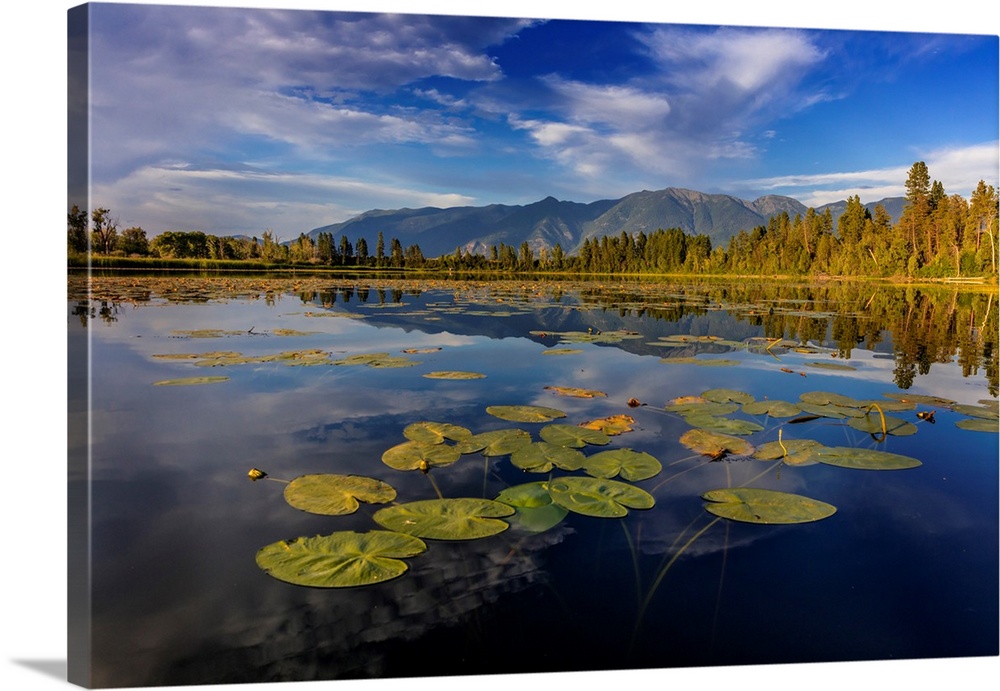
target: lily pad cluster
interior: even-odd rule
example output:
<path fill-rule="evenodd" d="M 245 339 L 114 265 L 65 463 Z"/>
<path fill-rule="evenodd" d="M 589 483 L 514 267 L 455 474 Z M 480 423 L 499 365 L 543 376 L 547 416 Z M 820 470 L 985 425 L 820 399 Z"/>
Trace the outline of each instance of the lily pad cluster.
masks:
<path fill-rule="evenodd" d="M 612 438 L 599 427 L 608 426 L 618 435 L 632 430 L 621 416 L 575 425 L 557 422 L 567 415 L 556 408 L 526 405 L 499 405 L 486 408 L 487 414 L 503 420 L 542 425 L 535 436 L 526 429 L 511 427 L 477 432 L 448 422 L 420 421 L 403 428 L 405 440 L 387 449 L 381 456 L 383 464 L 397 471 L 435 472 L 460 461 L 461 457 L 477 453 L 487 458 L 508 457 L 513 466 L 527 472 L 550 474 L 548 478 L 506 488 L 494 498 L 462 497 L 396 502 L 396 490 L 382 479 L 350 475 L 322 474 L 300 476 L 287 483 L 283 494 L 289 505 L 302 511 L 331 516 L 354 514 L 364 504 L 388 504 L 370 516 L 378 528 L 365 533 L 341 531 L 325 536 L 303 537 L 271 543 L 258 551 L 256 561 L 261 570 L 280 580 L 308 587 L 350 587 L 380 583 L 402 575 L 409 569 L 405 560 L 427 550 L 426 540 L 472 540 L 493 537 L 513 527 L 525 533 L 539 533 L 558 525 L 570 513 L 602 518 L 622 518 L 631 511 L 653 508 L 654 496 L 632 483 L 655 477 L 663 467 L 651 454 L 622 447 L 586 455 L 583 448 L 607 446 Z M 252 480 L 268 478 L 267 474 L 256 469 L 249 474 Z M 584 474 L 552 476 L 554 471 Z"/>

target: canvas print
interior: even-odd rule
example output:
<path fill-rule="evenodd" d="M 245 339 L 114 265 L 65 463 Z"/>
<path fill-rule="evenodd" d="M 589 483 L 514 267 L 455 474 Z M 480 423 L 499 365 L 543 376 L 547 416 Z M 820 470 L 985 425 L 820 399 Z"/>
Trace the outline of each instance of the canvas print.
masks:
<path fill-rule="evenodd" d="M 99 3 L 68 10 L 69 148 L 66 323 L 69 348 L 69 681 L 90 688 L 384 679 L 994 657 L 998 655 L 998 39 L 997 35 L 658 23 L 585 19 Z"/>

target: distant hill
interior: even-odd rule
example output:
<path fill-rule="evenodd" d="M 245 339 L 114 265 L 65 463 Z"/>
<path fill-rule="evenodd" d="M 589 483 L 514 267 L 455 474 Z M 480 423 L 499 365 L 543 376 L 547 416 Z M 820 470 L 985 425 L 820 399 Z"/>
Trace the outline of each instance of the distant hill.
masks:
<path fill-rule="evenodd" d="M 526 241 L 537 254 L 542 247 L 553 248 L 558 242 L 567 253 L 573 253 L 586 240 L 608 235 L 650 233 L 658 229 L 680 228 L 689 234 L 706 234 L 715 246 L 723 245 L 738 232 L 766 224 L 772 217 L 786 211 L 791 218 L 805 214 L 808 208 L 793 198 L 771 194 L 749 201 L 722 194 L 710 194 L 678 188 L 667 188 L 662 190 L 637 192 L 618 199 L 582 203 L 557 200 L 551 196 L 529 205 L 494 205 L 470 207 L 371 210 L 343 222 L 315 228 L 307 234 L 314 238 L 321 232 L 333 233 L 335 240 L 345 234 L 353 244 L 362 236 L 373 254 L 378 233 L 382 232 L 387 246 L 391 238 L 397 238 L 403 246 L 418 244 L 426 257 L 434 257 L 452 253 L 459 247 L 465 252 L 486 254 L 490 247 L 505 244 L 516 248 Z M 872 211 L 880 202 L 895 222 L 903 209 L 904 198 L 891 198 L 865 205 Z M 829 207 L 836 222 L 846 205 L 844 201 L 815 208 L 821 214 Z"/>

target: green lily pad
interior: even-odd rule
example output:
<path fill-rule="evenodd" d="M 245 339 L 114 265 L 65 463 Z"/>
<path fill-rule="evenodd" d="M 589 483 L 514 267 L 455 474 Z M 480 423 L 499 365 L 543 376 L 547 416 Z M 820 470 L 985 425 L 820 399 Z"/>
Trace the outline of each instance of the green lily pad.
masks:
<path fill-rule="evenodd" d="M 821 361 L 815 361 L 813 362 L 809 362 L 803 363 L 807 366 L 831 370 L 850 371 L 855 371 L 858 369 L 853 366 L 840 363 Z"/>
<path fill-rule="evenodd" d="M 595 517 L 621 517 L 627 515 L 629 509 L 649 509 L 655 504 L 654 498 L 647 492 L 637 487 L 618 481 L 599 478 L 570 476 L 554 479 L 544 483 L 547 490 L 555 503 L 572 512 Z"/>
<path fill-rule="evenodd" d="M 860 401 L 844 395 L 831 392 L 817 391 L 815 392 L 807 392 L 800 395 L 800 400 L 807 403 L 815 405 L 834 405 L 849 408 L 858 408 L 863 405 Z"/>
<path fill-rule="evenodd" d="M 687 364 L 700 366 L 719 367 L 739 365 L 739 361 L 728 359 L 705 359 L 694 357 L 679 357 L 671 358 L 661 358 L 660 362 L 667 364 Z"/>
<path fill-rule="evenodd" d="M 687 417 L 697 415 L 722 416 L 739 410 L 739 404 L 732 402 L 715 402 L 697 397 L 689 397 L 681 399 L 676 399 L 665 406 L 665 410 Z"/>
<path fill-rule="evenodd" d="M 569 511 L 554 502 L 550 494 L 545 488 L 546 482 L 532 482 L 508 488 L 500 492 L 495 500 L 515 507 L 515 513 L 505 520 L 513 527 L 529 533 L 540 533 L 550 529 L 562 521 Z"/>
<path fill-rule="evenodd" d="M 566 355 L 579 354 L 584 351 L 580 349 L 560 348 L 554 348 L 543 351 L 542 355 L 551 356 L 559 356 Z"/>
<path fill-rule="evenodd" d="M 628 448 L 621 448 L 600 452 L 586 458 L 582 468 L 588 475 L 601 478 L 612 478 L 618 475 L 625 480 L 636 482 L 650 478 L 658 474 L 662 469 L 661 463 L 653 456 L 645 452 L 638 452 Z"/>
<path fill-rule="evenodd" d="M 750 420 L 734 419 L 717 416 L 699 414 L 686 416 L 685 421 L 693 427 L 715 432 L 746 436 L 765 429 L 759 424 Z"/>
<path fill-rule="evenodd" d="M 568 471 L 574 471 L 581 468 L 585 459 L 584 454 L 576 449 L 546 441 L 541 441 L 522 446 L 511 454 L 511 463 L 520 469 L 530 472 L 549 472 L 555 467 Z"/>
<path fill-rule="evenodd" d="M 257 565 L 268 575 L 288 583 L 316 588 L 347 588 L 384 582 L 403 575 L 409 567 L 402 559 L 415 556 L 427 550 L 427 545 L 421 540 L 410 535 L 382 530 L 373 530 L 366 533 L 343 531 L 324 536 L 304 537 L 276 542 L 261 548 L 256 555 Z"/>
<path fill-rule="evenodd" d="M 761 524 L 794 524 L 814 522 L 829 517 L 837 511 L 835 506 L 803 496 L 774 490 L 748 488 L 714 489 L 704 493 L 700 496 L 708 502 L 704 508 L 712 514 L 736 521 Z"/>
<path fill-rule="evenodd" d="M 1000 419 L 998 415 L 997 410 L 991 407 L 983 405 L 979 406 L 962 404 L 957 404 L 951 407 L 956 412 L 971 417 L 989 420 L 996 420 Z"/>
<path fill-rule="evenodd" d="M 387 353 L 370 353 L 352 355 L 341 359 L 332 361 L 331 364 L 339 366 L 357 366 L 361 365 L 376 368 L 398 368 L 415 366 L 421 363 L 402 356 L 394 356 Z"/>
<path fill-rule="evenodd" d="M 866 415 L 848 420 L 848 425 L 855 429 L 873 434 L 881 434 L 883 427 L 882 417 L 874 411 Z M 908 436 L 914 434 L 918 431 L 917 427 L 913 424 L 899 418 L 891 416 L 884 416 L 886 434 L 897 436 Z"/>
<path fill-rule="evenodd" d="M 818 461 L 830 465 L 851 468 L 873 470 L 895 470 L 919 467 L 922 463 L 918 460 L 908 456 L 870 449 L 865 449 L 850 447 L 826 447 L 816 451 L 815 455 Z"/>
<path fill-rule="evenodd" d="M 362 476 L 330 474 L 313 474 L 297 477 L 284 487 L 284 497 L 291 506 L 306 512 L 324 515 L 346 515 L 356 512 L 362 501 L 368 503 L 388 503 L 396 498 L 396 489 L 381 480 Z"/>
<path fill-rule="evenodd" d="M 855 409 L 829 404 L 818 405 L 799 400 L 798 406 L 802 412 L 831 419 L 844 419 L 848 417 L 855 417 L 859 413 Z"/>
<path fill-rule="evenodd" d="M 701 454 L 714 457 L 725 454 L 750 455 L 754 452 L 754 446 L 745 440 L 737 437 L 701 429 L 691 429 L 681 436 L 680 443 L 686 447 Z"/>
<path fill-rule="evenodd" d="M 418 555 L 426 550 L 426 544 L 416 537 L 395 532 L 375 530 L 365 533 L 345 531 L 326 536 L 306 537 L 274 543 L 259 550 L 256 555 L 256 562 L 261 569 L 276 579 L 302 586 L 330 588 L 362 586 L 391 580 L 405 573 L 409 567 L 400 559 Z"/>
<path fill-rule="evenodd" d="M 424 378 L 446 380 L 468 380 L 481 379 L 486 377 L 486 375 L 478 372 L 462 371 L 434 371 L 422 375 Z"/>
<path fill-rule="evenodd" d="M 539 423 L 548 422 L 552 420 L 567 417 L 563 411 L 549 407 L 529 405 L 497 405 L 487 407 L 486 412 L 491 415 L 507 421 L 530 423 Z"/>
<path fill-rule="evenodd" d="M 581 448 L 588 444 L 601 446 L 606 445 L 611 441 L 609 436 L 602 431 L 573 425 L 556 423 L 545 426 L 538 432 L 542 439 L 553 444 L 574 448 Z"/>
<path fill-rule="evenodd" d="M 753 454 L 754 458 L 761 460 L 773 460 L 782 459 L 785 464 L 791 466 L 798 466 L 813 465 L 819 463 L 815 453 L 826 446 L 816 441 L 804 439 L 787 440 L 770 442 L 760 445 Z"/>
<path fill-rule="evenodd" d="M 786 418 L 793 417 L 799 414 L 802 410 L 798 405 L 784 401 L 778 400 L 763 400 L 745 404 L 742 409 L 745 414 L 752 415 L 767 415 L 773 418 Z"/>
<path fill-rule="evenodd" d="M 484 456 L 491 457 L 512 454 L 522 447 L 531 443 L 531 437 L 529 433 L 523 430 L 512 428 L 479 433 L 458 442 L 455 448 L 462 454 L 467 454 L 481 451 Z"/>
<path fill-rule="evenodd" d="M 956 422 L 956 426 L 961 429 L 969 431 L 976 431 L 997 433 L 1000 432 L 1000 424 L 996 419 L 976 418 L 967 418 Z"/>
<path fill-rule="evenodd" d="M 416 501 L 380 509 L 372 516 L 375 522 L 388 529 L 427 539 L 452 540 L 463 540 L 476 539 L 495 535 L 507 529 L 509 524 L 499 519 L 513 514 L 516 510 L 512 506 L 493 500 L 473 498 L 451 498 Z"/>
<path fill-rule="evenodd" d="M 409 441 L 397 445 L 384 452 L 381 459 L 383 463 L 397 470 L 427 470 L 431 467 L 447 466 L 459 460 L 461 454 L 458 448 L 444 444 L 413 441 Z"/>
<path fill-rule="evenodd" d="M 884 397 L 935 407 L 949 407 L 957 402 L 956 401 L 936 396 L 896 392 L 883 393 Z"/>
<path fill-rule="evenodd" d="M 717 388 L 704 391 L 700 396 L 706 400 L 718 403 L 727 403 L 746 404 L 754 402 L 755 398 L 751 394 L 737 390 L 721 388 Z"/>
<path fill-rule="evenodd" d="M 446 440 L 459 441 L 472 437 L 472 432 L 466 428 L 454 424 L 429 421 L 421 421 L 409 425 L 403 430 L 403 434 L 408 440 L 432 444 L 443 444 Z"/>
<path fill-rule="evenodd" d="M 209 384 L 225 382 L 231 378 L 224 376 L 205 376 L 203 377 L 192 377 L 163 380 L 154 382 L 154 386 L 183 386 Z"/>

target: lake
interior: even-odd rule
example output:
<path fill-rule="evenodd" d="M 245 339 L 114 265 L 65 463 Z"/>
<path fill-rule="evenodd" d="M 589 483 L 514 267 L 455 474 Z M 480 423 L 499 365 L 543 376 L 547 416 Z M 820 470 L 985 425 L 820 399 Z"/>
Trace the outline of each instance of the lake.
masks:
<path fill-rule="evenodd" d="M 453 280 L 398 276 L 121 276 L 69 277 L 70 380 L 86 381 L 86 362 L 72 357 L 90 350 L 90 467 L 70 475 L 71 494 L 89 483 L 91 495 L 91 660 L 94 686 L 143 686 L 982 656 L 998 654 L 998 302 L 995 290 L 828 282 L 598 280 Z M 344 490 L 344 478 L 362 478 L 363 489 Z"/>

